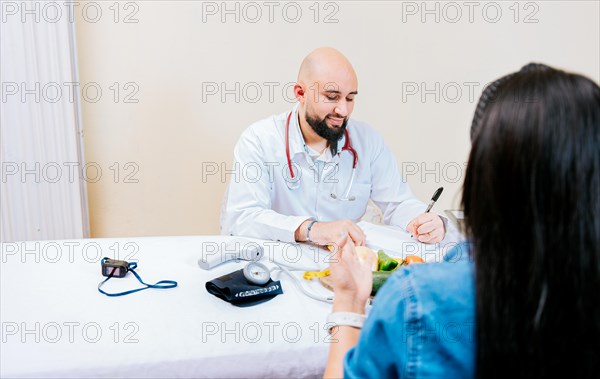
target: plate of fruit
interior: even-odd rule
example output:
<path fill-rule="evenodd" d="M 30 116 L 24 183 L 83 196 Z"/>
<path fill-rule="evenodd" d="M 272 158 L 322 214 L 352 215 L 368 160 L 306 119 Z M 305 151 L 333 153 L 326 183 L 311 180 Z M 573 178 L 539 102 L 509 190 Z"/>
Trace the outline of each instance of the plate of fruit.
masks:
<path fill-rule="evenodd" d="M 359 246 L 355 248 L 360 261 L 365 261 L 372 254 L 376 258 L 371 269 L 373 274 L 373 286 L 371 296 L 375 296 L 378 291 L 392 273 L 401 267 L 413 264 L 425 263 L 423 259 L 415 255 L 408 255 L 403 258 L 394 258 L 386 254 L 384 250 L 379 250 L 376 252 L 371 248 L 364 246 Z M 309 280 L 318 279 L 321 284 L 329 290 L 333 290 L 333 284 L 330 275 L 329 268 L 321 271 L 308 271 L 304 273 L 304 279 Z"/>

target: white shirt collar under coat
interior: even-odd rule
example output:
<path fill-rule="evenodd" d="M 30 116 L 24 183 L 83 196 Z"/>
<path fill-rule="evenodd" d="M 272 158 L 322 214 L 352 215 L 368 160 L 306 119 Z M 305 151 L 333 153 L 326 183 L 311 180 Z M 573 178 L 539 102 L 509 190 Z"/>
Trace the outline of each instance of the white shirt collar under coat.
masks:
<path fill-rule="evenodd" d="M 308 157 L 308 154 L 305 149 L 305 141 L 301 131 L 298 119 L 299 102 L 298 104 L 297 102 L 292 111 L 292 114 L 290 119 L 289 134 L 289 138 L 290 156 L 293 157 L 298 154 L 306 154 Z M 338 155 L 342 150 L 343 145 L 344 146 L 346 139 L 345 132 L 342 137 L 338 142 L 337 147 L 337 151 Z M 351 122 L 348 121 L 347 128 Z M 287 114 L 286 119 L 287 121 Z"/>

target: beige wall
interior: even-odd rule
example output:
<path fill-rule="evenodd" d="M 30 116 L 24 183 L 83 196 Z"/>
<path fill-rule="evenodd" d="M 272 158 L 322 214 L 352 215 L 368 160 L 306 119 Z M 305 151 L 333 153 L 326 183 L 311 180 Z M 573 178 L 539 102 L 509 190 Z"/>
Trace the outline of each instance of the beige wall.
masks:
<path fill-rule="evenodd" d="M 122 236 L 207 234 L 218 233 L 218 214 L 225 183 L 216 175 L 202 181 L 203 163 L 214 162 L 231 167 L 232 149 L 240 132 L 252 122 L 291 107 L 282 94 L 283 85 L 294 81 L 300 61 L 313 48 L 326 45 L 336 47 L 351 59 L 359 76 L 359 93 L 353 117 L 367 121 L 383 135 L 404 168 L 418 171 L 407 177 L 413 191 L 425 201 L 440 184 L 446 188 L 436 208 L 440 210 L 457 207 L 469 144 L 468 132 L 475 104 L 484 84 L 533 60 L 584 74 L 599 81 L 599 2 L 552 1 L 520 3 L 517 15 L 514 2 L 474 3 L 427 2 L 431 14 L 423 13 L 422 2 L 321 2 L 316 23 L 314 2 L 295 2 L 283 10 L 284 2 L 274 7 L 270 23 L 268 3 L 228 2 L 227 8 L 240 10 L 222 20 L 222 2 L 169 1 L 120 2 L 118 15 L 112 2 L 81 3 L 75 11 L 81 84 L 89 86 L 83 105 L 85 157 L 90 164 L 88 186 L 92 233 L 93 237 Z M 202 89 L 213 82 L 233 90 L 239 81 L 239 102 L 230 93 L 222 103 L 220 94 L 209 95 Z M 102 97 L 95 103 L 93 86 L 102 88 Z M 125 95 L 138 90 L 130 99 L 138 103 L 125 103 Z M 293 23 L 297 7 L 303 11 L 298 22 Z M 273 99 L 269 99 L 269 83 L 274 83 Z M 424 89 L 433 89 L 434 93 L 421 98 Z M 114 98 L 116 81 L 120 86 L 118 99 Z M 263 91 L 259 99 L 254 91 L 257 86 Z M 97 167 L 103 171 L 101 178 L 95 178 Z M 103 11 L 100 17 L 95 12 L 98 4 Z M 456 21 L 458 8 L 463 16 Z M 263 11 L 258 20 L 256 9 Z M 440 87 L 435 98 L 436 82 Z M 123 88 L 130 81 L 134 86 Z"/>

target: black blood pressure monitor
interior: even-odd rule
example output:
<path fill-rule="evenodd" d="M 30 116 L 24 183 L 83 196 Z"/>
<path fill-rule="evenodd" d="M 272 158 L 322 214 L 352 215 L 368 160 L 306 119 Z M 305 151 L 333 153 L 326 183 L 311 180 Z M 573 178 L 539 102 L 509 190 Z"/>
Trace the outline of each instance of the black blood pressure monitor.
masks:
<path fill-rule="evenodd" d="M 235 306 L 244 307 L 255 305 L 270 300 L 279 294 L 283 293 L 280 281 L 273 281 L 270 275 L 270 271 L 268 267 L 261 263 L 253 261 L 247 264 L 243 268 L 211 280 L 206 283 L 206 290 L 211 294 Z"/>

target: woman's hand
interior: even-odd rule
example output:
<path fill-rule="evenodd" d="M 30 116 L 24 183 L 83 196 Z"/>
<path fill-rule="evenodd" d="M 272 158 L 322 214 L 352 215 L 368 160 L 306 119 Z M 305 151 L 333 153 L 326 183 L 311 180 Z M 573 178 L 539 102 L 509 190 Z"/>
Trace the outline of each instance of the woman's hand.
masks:
<path fill-rule="evenodd" d="M 364 262 L 359 261 L 354 244 L 348 236 L 348 234 L 344 234 L 334 245 L 334 251 L 330 263 L 330 270 L 333 288 L 335 294 L 333 307 L 333 311 L 339 311 L 354 312 L 364 314 L 366 305 L 372 290 L 372 273 L 371 269 L 375 260 L 375 255 L 369 255 Z"/>

